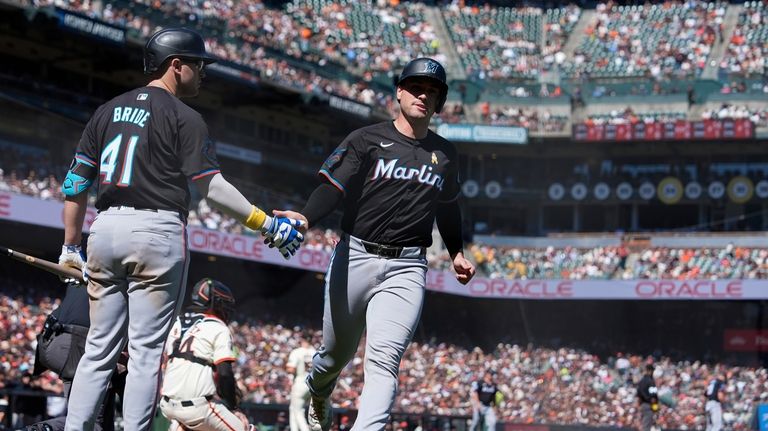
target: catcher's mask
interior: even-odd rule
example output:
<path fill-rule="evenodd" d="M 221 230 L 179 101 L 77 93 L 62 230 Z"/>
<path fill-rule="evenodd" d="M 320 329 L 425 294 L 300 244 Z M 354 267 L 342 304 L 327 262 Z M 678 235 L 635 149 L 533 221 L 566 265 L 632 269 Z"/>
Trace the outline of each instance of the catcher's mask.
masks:
<path fill-rule="evenodd" d="M 235 302 L 234 297 L 231 291 L 227 286 L 220 282 L 209 278 L 204 278 L 195 284 L 192 290 L 191 303 L 189 310 L 209 314 L 214 314 L 226 322 L 231 316 L 235 308 Z"/>

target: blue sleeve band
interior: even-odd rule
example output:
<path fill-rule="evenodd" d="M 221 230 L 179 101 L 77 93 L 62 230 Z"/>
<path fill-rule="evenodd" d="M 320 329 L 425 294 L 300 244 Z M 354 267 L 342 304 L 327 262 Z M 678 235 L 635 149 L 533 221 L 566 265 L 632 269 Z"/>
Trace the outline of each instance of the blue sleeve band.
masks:
<path fill-rule="evenodd" d="M 67 196 L 75 196 L 87 190 L 93 183 L 93 179 L 96 173 L 96 166 L 92 163 L 90 159 L 86 158 L 78 153 L 75 157 L 62 185 L 62 192 Z"/>
<path fill-rule="evenodd" d="M 62 185 L 62 191 L 65 195 L 70 197 L 75 196 L 88 189 L 92 185 L 93 181 L 85 178 L 75 173 L 70 170 L 67 174 L 64 181 Z"/>

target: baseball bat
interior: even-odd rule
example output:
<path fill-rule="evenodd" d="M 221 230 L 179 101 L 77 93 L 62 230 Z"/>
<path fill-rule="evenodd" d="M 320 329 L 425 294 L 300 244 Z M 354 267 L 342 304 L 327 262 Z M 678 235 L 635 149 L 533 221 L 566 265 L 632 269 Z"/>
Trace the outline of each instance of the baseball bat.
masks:
<path fill-rule="evenodd" d="M 60 276 L 72 278 L 83 281 L 82 272 L 70 267 L 55 263 L 19 252 L 13 250 L 4 246 L 0 246 L 0 254 L 6 255 L 14 259 L 28 264 L 32 266 Z"/>

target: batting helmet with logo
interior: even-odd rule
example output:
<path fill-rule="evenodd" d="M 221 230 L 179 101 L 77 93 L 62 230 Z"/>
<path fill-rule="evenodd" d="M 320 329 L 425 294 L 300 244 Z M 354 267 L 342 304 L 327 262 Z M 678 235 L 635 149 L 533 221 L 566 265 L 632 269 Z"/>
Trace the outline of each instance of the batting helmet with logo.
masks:
<path fill-rule="evenodd" d="M 434 80 L 438 82 L 441 88 L 441 94 L 435 109 L 435 113 L 440 113 L 445 103 L 447 96 L 448 88 L 445 68 L 438 62 L 429 58 L 418 58 L 409 62 L 404 68 L 398 79 L 397 84 L 399 85 L 408 78 L 417 77 L 426 77 Z"/>
<path fill-rule="evenodd" d="M 190 310 L 204 313 L 213 314 L 221 318 L 222 320 L 227 321 L 235 309 L 235 302 L 234 297 L 231 291 L 227 286 L 220 282 L 209 278 L 204 278 L 194 285 L 192 290 Z"/>
<path fill-rule="evenodd" d="M 214 63 L 216 59 L 206 53 L 204 40 L 201 35 L 194 31 L 186 28 L 167 28 L 157 32 L 149 39 L 144 48 L 144 74 L 150 74 L 158 71 L 164 62 L 172 58 L 179 58 L 195 60 L 201 60 L 206 64 Z"/>

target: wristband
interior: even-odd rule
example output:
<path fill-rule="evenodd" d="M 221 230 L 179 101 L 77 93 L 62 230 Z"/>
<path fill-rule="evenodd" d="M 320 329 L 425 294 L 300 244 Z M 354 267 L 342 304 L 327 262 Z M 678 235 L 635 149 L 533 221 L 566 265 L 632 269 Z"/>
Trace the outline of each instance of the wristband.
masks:
<path fill-rule="evenodd" d="M 64 244 L 66 245 L 62 245 L 62 253 L 80 253 L 81 251 L 81 246 L 77 245 L 68 245 Z"/>
<path fill-rule="evenodd" d="M 263 227 L 267 217 L 266 213 L 254 205 L 250 214 L 244 223 L 245 226 L 253 230 L 259 230 Z"/>

